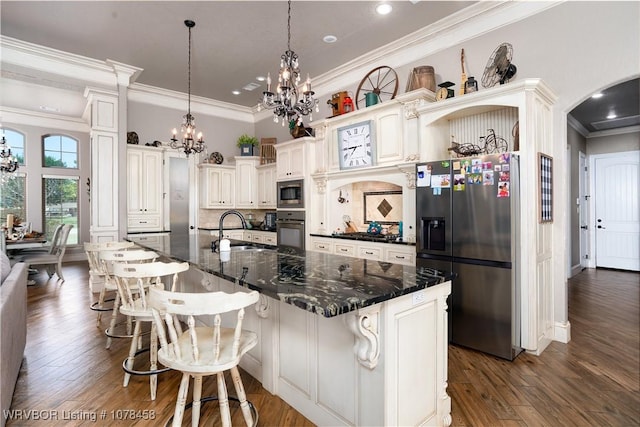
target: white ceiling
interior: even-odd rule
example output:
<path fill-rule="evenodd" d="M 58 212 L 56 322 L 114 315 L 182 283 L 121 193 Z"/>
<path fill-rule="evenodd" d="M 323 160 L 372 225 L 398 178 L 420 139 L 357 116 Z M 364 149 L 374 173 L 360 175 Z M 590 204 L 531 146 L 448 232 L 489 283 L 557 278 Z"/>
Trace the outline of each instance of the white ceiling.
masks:
<path fill-rule="evenodd" d="M 273 0 L 251 1 L 23 1 L 1 0 L 0 31 L 2 35 L 99 60 L 112 60 L 144 69 L 136 81 L 148 85 L 183 92 L 187 91 L 188 30 L 184 24 L 185 19 L 195 20 L 196 25 L 192 32 L 192 94 L 248 107 L 256 106 L 266 85 L 256 80 L 256 76 L 277 75 L 280 56 L 287 48 L 287 2 Z M 393 11 L 387 16 L 376 15 L 375 7 L 383 1 L 323 1 L 297 0 L 292 2 L 291 47 L 300 57 L 300 66 L 303 77 L 309 74 L 313 80 L 335 68 L 451 15 L 475 3 L 471 1 L 392 0 Z M 573 111 L 572 116 L 589 132 L 596 131 L 591 123 L 602 121 L 612 108 L 616 108 L 619 118 L 632 117 L 639 124 L 638 79 L 619 90 L 610 89 L 603 101 L 588 100 Z M 27 80 L 28 71 L 5 66 L 2 75 Z M 37 78 L 59 88 L 72 82 L 54 82 L 56 75 L 41 73 Z M 337 37 L 338 41 L 330 45 L 322 41 L 323 37 L 330 34 Z M 256 83 L 261 85 L 251 92 L 241 89 L 249 83 Z M 622 120 L 601 129 L 628 125 L 629 120 Z M 233 95 L 231 90 L 241 90 L 241 95 Z"/>

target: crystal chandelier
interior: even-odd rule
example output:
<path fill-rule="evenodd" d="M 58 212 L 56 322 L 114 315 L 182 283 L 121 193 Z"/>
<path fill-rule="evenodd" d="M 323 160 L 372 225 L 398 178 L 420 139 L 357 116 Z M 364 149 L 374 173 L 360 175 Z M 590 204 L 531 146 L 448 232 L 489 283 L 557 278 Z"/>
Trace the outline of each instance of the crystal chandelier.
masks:
<path fill-rule="evenodd" d="M 281 57 L 280 69 L 275 95 L 271 90 L 271 78 L 269 73 L 267 79 L 267 91 L 263 92 L 263 98 L 261 104 L 258 108 L 272 109 L 274 114 L 274 122 L 278 122 L 282 117 L 282 125 L 288 124 L 292 120 L 297 120 L 298 124 L 302 124 L 302 116 L 309 115 L 309 119 L 313 121 L 311 113 L 314 106 L 317 113 L 319 110 L 318 101 L 313 97 L 314 93 L 311 89 L 311 82 L 308 75 L 302 89 L 301 98 L 298 90 L 298 86 L 300 82 L 300 73 L 297 54 L 291 50 L 290 46 L 291 30 L 291 0 L 288 0 L 288 7 L 287 36 L 287 50 Z"/>
<path fill-rule="evenodd" d="M 191 20 L 185 20 L 184 23 L 188 28 L 189 35 L 188 40 L 188 109 L 187 114 L 183 116 L 183 122 L 181 125 L 182 140 L 177 139 L 177 130 L 175 127 L 172 131 L 172 136 L 170 146 L 174 149 L 182 149 L 188 157 L 192 153 L 201 153 L 205 148 L 202 132 L 198 133 L 197 138 L 195 134 L 195 119 L 191 113 L 190 109 L 191 93 L 191 29 L 195 26 L 195 22 Z"/>
<path fill-rule="evenodd" d="M 11 154 L 11 148 L 7 144 L 5 136 L 2 136 L 2 139 L 0 143 L 0 172 L 5 173 L 11 173 L 15 172 L 18 168 L 18 162 L 16 158 Z"/>

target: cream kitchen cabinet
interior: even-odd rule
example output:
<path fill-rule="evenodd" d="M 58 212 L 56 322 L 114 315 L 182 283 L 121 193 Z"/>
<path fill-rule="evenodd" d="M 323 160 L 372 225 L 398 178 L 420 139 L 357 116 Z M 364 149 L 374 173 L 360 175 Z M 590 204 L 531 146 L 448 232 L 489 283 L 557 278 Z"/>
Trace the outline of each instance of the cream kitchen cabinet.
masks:
<path fill-rule="evenodd" d="M 128 232 L 162 231 L 163 181 L 162 177 L 163 159 L 162 149 L 142 147 L 127 147 L 127 226 Z"/>
<path fill-rule="evenodd" d="M 280 143 L 276 145 L 277 155 L 277 176 L 276 174 L 277 181 L 280 181 L 304 178 L 305 172 L 305 166 L 306 156 L 305 149 L 306 141 L 310 138 L 300 138 L 296 140 Z"/>
<path fill-rule="evenodd" d="M 277 237 L 275 232 L 262 231 L 256 230 L 249 231 L 245 231 L 245 235 L 244 239 L 251 242 L 256 243 L 271 245 L 277 245 Z"/>
<path fill-rule="evenodd" d="M 236 156 L 236 169 L 235 174 L 236 184 L 236 193 L 235 208 L 245 208 L 249 209 L 261 207 L 259 202 L 258 195 L 259 179 L 258 181 L 256 167 L 259 163 L 259 157 L 251 156 Z"/>
<path fill-rule="evenodd" d="M 405 245 L 401 244 L 372 242 L 312 236 L 310 239 L 309 250 L 347 256 L 353 256 L 365 259 L 389 262 L 394 264 L 411 265 L 415 265 L 415 256 L 416 248 L 412 245 Z"/>
<path fill-rule="evenodd" d="M 318 134 L 324 132 L 325 151 L 327 158 L 327 169 L 331 172 L 339 170 L 339 151 L 338 129 L 365 122 L 370 122 L 372 127 L 372 139 L 374 159 L 374 167 L 391 166 L 405 162 L 416 157 L 418 153 L 417 128 L 414 111 L 419 106 L 435 101 L 433 94 L 425 89 L 420 89 L 398 96 L 392 100 L 356 111 L 327 119 L 321 122 L 316 122 L 312 124 Z M 370 165 L 362 169 L 372 168 Z"/>
<path fill-rule="evenodd" d="M 200 171 L 200 208 L 218 209 L 222 208 L 226 209 L 235 207 L 235 167 L 218 165 L 203 164 L 199 165 Z"/>
<path fill-rule="evenodd" d="M 257 194 L 258 208 L 263 209 L 275 209 L 277 204 L 276 195 L 276 164 L 272 163 L 273 164 L 261 165 L 257 166 L 256 170 L 257 182 Z"/>

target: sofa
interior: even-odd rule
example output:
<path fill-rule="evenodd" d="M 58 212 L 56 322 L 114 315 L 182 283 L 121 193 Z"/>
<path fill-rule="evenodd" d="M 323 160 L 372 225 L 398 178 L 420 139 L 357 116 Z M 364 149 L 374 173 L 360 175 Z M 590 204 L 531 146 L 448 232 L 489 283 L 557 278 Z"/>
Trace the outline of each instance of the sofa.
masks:
<path fill-rule="evenodd" d="M 0 397 L 2 413 L 0 425 L 4 427 L 6 422 L 6 410 L 10 409 L 16 383 L 22 362 L 26 343 L 27 327 L 27 287 L 28 265 L 21 262 L 15 263 L 12 267 L 5 253 L 0 251 L 0 280 L 0 362 L 1 368 Z"/>

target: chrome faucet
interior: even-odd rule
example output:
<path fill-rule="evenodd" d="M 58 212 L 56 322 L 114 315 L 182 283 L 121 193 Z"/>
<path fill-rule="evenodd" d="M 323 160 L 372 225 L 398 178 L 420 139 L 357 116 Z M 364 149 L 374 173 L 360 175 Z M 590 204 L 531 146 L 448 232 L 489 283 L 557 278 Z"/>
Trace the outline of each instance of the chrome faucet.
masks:
<path fill-rule="evenodd" d="M 218 242 L 223 239 L 223 223 L 225 218 L 229 215 L 235 215 L 239 217 L 241 221 L 242 226 L 243 230 L 247 228 L 247 224 L 245 219 L 243 215 L 239 211 L 235 210 L 228 210 L 223 213 L 220 217 L 219 224 L 219 237 Z M 216 240 L 212 244 L 212 250 L 215 251 L 216 247 Z"/>

